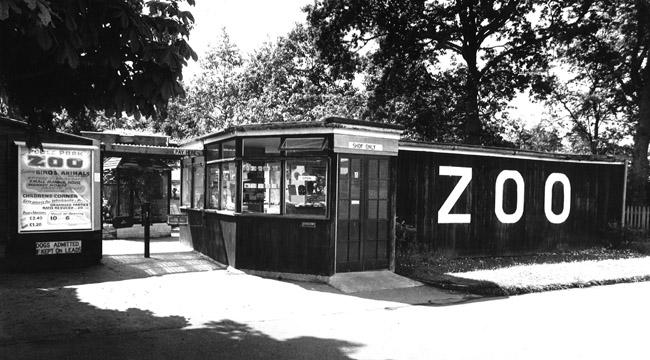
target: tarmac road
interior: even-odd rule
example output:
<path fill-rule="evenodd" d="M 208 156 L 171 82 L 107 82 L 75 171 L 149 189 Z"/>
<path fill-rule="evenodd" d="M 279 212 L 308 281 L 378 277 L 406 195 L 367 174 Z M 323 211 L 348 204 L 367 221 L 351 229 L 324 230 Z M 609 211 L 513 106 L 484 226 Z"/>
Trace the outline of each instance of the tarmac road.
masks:
<path fill-rule="evenodd" d="M 426 295 L 436 305 L 420 306 L 392 294 L 368 294 L 364 297 L 345 295 L 321 285 L 289 283 L 255 277 L 223 269 L 195 253 L 169 252 L 146 260 L 134 255 L 114 255 L 105 258 L 105 264 L 91 269 L 34 274 L 0 274 L 0 359 L 397 359 L 647 359 L 647 329 L 650 319 L 647 303 L 650 298 L 650 283 L 634 283 L 550 292 L 503 298 L 472 299 L 463 295 L 432 289 Z"/>

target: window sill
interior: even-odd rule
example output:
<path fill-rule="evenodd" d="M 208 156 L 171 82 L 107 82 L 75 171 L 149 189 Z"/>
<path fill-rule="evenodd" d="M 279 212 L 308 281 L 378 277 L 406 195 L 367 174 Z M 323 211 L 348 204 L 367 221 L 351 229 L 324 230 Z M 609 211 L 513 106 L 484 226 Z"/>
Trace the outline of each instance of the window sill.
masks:
<path fill-rule="evenodd" d="M 228 210 L 208 209 L 204 209 L 204 212 L 214 214 L 225 215 L 234 216 L 238 214 L 234 211 Z"/>
<path fill-rule="evenodd" d="M 264 218 L 283 220 L 281 219 L 293 220 L 309 220 L 326 221 L 331 219 L 327 216 L 307 215 L 301 215 L 293 214 L 289 215 L 285 214 L 275 214 L 253 213 L 240 213 L 226 210 L 208 209 L 184 208 L 180 210 L 188 211 L 192 211 L 223 215 L 239 217 Z"/>

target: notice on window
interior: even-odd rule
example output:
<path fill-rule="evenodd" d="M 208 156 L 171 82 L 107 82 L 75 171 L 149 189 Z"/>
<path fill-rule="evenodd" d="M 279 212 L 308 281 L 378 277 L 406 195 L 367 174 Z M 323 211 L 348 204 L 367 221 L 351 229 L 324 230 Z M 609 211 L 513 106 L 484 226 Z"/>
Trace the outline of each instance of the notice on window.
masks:
<path fill-rule="evenodd" d="M 74 241 L 44 242 L 36 242 L 36 255 L 53 255 L 70 254 L 74 254 L 81 253 L 82 245 L 81 241 L 76 240 Z"/>
<path fill-rule="evenodd" d="M 92 184 L 93 179 L 92 166 L 92 149 L 85 149 L 67 148 L 44 144 L 42 151 L 38 149 L 30 149 L 23 145 L 19 145 L 19 180 L 18 190 L 19 232 L 36 232 L 66 230 L 79 230 L 92 229 Z"/>

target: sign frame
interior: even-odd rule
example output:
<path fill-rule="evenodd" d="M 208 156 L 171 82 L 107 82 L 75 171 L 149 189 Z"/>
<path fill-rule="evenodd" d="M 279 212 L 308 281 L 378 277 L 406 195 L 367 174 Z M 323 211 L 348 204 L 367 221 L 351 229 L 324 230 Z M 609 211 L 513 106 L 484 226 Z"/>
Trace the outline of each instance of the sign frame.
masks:
<path fill-rule="evenodd" d="M 99 172 L 100 167 L 99 160 L 100 162 L 99 145 L 64 144 L 58 143 L 43 143 L 40 145 L 44 148 L 56 150 L 81 150 L 90 151 L 90 189 L 89 194 L 90 226 L 64 229 L 26 230 L 21 229 L 21 221 L 22 205 L 21 201 L 22 189 L 22 180 L 21 171 L 23 167 L 21 163 L 21 147 L 29 149 L 24 141 L 14 141 L 17 151 L 16 162 L 17 160 L 17 205 L 16 209 L 17 215 L 16 223 L 17 229 L 17 233 L 22 234 L 55 233 L 88 232 L 100 229 L 99 221 L 100 217 L 99 212 L 96 208 L 101 201 L 101 196 L 98 191 L 101 187 L 101 175 Z M 100 174 L 98 180 L 96 174 Z"/>

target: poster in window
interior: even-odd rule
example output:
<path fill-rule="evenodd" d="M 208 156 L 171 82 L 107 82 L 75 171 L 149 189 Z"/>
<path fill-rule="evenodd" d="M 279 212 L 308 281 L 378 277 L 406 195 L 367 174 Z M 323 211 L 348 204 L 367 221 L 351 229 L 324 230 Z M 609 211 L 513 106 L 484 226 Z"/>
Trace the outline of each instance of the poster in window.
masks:
<path fill-rule="evenodd" d="M 18 173 L 18 210 L 19 232 L 31 232 L 81 230 L 92 230 L 92 192 L 93 181 L 92 150 L 84 148 L 60 147 L 53 144 L 43 144 L 43 149 L 30 149 L 23 145 L 19 145 Z"/>

